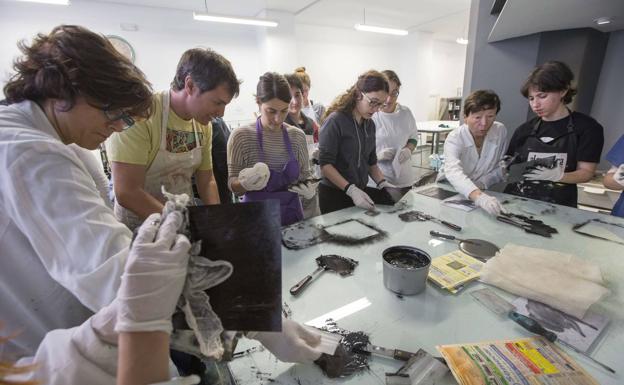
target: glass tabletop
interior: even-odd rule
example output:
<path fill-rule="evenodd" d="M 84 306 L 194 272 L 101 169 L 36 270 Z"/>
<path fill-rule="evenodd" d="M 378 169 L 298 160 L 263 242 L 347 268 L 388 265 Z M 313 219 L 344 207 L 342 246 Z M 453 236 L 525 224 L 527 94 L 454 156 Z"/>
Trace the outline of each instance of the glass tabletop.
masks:
<path fill-rule="evenodd" d="M 621 364 L 624 356 L 624 245 L 588 237 L 573 232 L 572 226 L 594 218 L 624 225 L 623 219 L 561 206 L 534 201 L 525 201 L 509 195 L 492 193 L 515 212 L 523 207 L 538 211 L 543 204 L 545 213 L 539 217 L 547 224 L 557 228 L 558 233 L 549 238 L 527 233 L 523 230 L 500 222 L 479 209 L 467 212 L 442 205 L 440 200 L 419 194 L 413 189 L 402 199 L 408 206 L 404 211 L 388 213 L 392 207 L 377 207 L 382 213 L 373 217 L 366 215 L 361 209 L 351 208 L 313 218 L 306 222 L 326 226 L 351 218 L 360 220 L 386 232 L 384 239 L 358 246 L 322 243 L 299 250 L 282 249 L 282 299 L 292 313 L 291 319 L 320 327 L 330 317 L 342 328 L 353 331 L 363 331 L 369 335 L 372 344 L 415 352 L 421 348 L 438 357 L 437 345 L 466 343 L 527 337 L 531 335 L 512 321 L 499 317 L 475 301 L 469 293 L 487 286 L 479 282 L 472 282 L 455 295 L 437 288 L 428 282 L 425 292 L 411 296 L 398 296 L 384 287 L 382 276 L 382 252 L 390 246 L 405 245 L 422 249 L 433 258 L 459 249 L 456 242 L 434 239 L 428 234 L 431 229 L 465 238 L 484 239 L 501 248 L 509 243 L 570 253 L 600 266 L 613 294 L 591 309 L 610 317 L 611 323 L 588 352 L 596 359 L 614 368 L 618 373 L 614 375 L 606 372 L 577 353 L 564 349 L 571 356 L 602 385 L 624 384 Z M 255 341 L 241 340 L 237 352 L 256 346 L 254 351 L 232 361 L 230 366 L 238 384 L 278 383 L 283 384 L 329 384 L 334 383 L 385 384 L 385 373 L 397 371 L 404 362 L 371 356 L 369 369 L 350 377 L 332 380 L 326 377 L 316 365 L 289 364 L 280 362 Z M 332 272 L 323 272 L 297 297 L 290 295 L 289 289 L 316 269 L 315 258 L 323 254 L 336 254 L 360 261 L 352 275 L 344 277 Z M 403 222 L 397 215 L 408 210 L 417 210 L 460 226 L 464 229 L 458 233 L 433 221 Z M 515 296 L 491 286 L 497 294 L 511 301 Z M 442 384 L 455 384 L 454 378 L 449 373 L 443 380 Z"/>

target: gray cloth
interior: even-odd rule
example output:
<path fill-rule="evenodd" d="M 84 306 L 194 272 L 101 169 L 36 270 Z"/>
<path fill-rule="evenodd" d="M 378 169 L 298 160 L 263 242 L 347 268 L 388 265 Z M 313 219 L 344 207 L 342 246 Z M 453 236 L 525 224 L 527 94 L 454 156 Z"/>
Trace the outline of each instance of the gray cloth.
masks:
<path fill-rule="evenodd" d="M 319 145 L 320 152 L 319 161 L 321 166 L 328 164 L 333 165 L 342 176 L 349 182 L 362 189 L 368 184 L 369 167 L 377 163 L 375 132 L 375 123 L 369 119 L 363 119 L 361 125 L 357 125 L 355 119 L 350 115 L 340 112 L 333 112 L 326 120 L 320 130 Z M 320 183 L 337 189 L 326 177 Z"/>
<path fill-rule="evenodd" d="M 205 291 L 210 288 L 218 285 L 231 276 L 233 268 L 230 262 L 220 260 L 212 261 L 199 255 L 201 248 L 201 241 L 193 243 L 190 254 L 187 277 L 181 298 L 178 305 L 182 310 L 187 323 L 194 333 L 198 343 L 201 354 L 206 357 L 219 360 L 225 354 L 221 339 L 221 334 L 224 330 L 220 320 L 210 305 L 209 298 Z M 185 219 L 178 232 L 184 234 L 190 238 L 187 206 L 189 205 L 190 198 L 185 194 L 176 195 L 168 193 L 162 186 L 162 194 L 167 200 L 163 212 L 163 218 L 173 211 L 180 211 Z M 174 334 L 171 339 L 174 339 L 182 334 Z"/>

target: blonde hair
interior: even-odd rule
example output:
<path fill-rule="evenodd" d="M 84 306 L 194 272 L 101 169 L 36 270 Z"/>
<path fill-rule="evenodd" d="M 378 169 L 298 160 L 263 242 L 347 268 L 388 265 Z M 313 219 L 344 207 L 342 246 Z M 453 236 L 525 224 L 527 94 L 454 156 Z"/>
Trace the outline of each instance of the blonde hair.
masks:
<path fill-rule="evenodd" d="M 304 84 L 309 88 L 311 87 L 311 81 L 309 76 L 306 72 L 306 71 L 305 67 L 301 66 L 303 67 L 299 67 L 294 70 L 294 73 L 302 82 Z"/>

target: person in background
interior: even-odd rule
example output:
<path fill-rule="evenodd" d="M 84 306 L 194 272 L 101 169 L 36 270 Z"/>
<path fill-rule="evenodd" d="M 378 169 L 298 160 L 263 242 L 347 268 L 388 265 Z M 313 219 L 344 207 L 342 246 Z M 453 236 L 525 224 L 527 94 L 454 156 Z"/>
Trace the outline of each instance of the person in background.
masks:
<path fill-rule="evenodd" d="M 320 209 L 323 214 L 354 206 L 373 211 L 375 203 L 392 205 L 394 201 L 385 189 L 395 187 L 387 181 L 377 164 L 375 130 L 375 124 L 371 118 L 384 104 L 388 97 L 389 86 L 386 76 L 377 71 L 371 70 L 359 76 L 355 84 L 344 93 L 337 97 L 327 110 L 323 125 L 320 130 L 319 143 L 320 152 L 319 157 L 323 178 L 319 187 L 319 197 Z M 378 188 L 367 187 L 369 174 Z"/>
<path fill-rule="evenodd" d="M 409 108 L 396 102 L 400 92 L 401 82 L 395 71 L 387 70 L 382 72 L 388 79 L 389 85 L 389 95 L 385 106 L 372 116 L 376 129 L 376 146 L 378 165 L 384 176 L 396 188 L 386 188 L 394 201 L 400 200 L 411 188 L 415 180 L 411 159 L 412 153 L 417 146 L 418 133 L 415 120 Z M 372 181 L 368 181 L 371 186 Z"/>
<path fill-rule="evenodd" d="M 303 85 L 299 77 L 294 74 L 283 75 L 289 83 L 291 95 L 291 101 L 289 105 L 289 111 L 285 123 L 299 128 L 305 133 L 308 151 L 310 158 L 310 167 L 313 172 L 313 177 L 320 176 L 320 169 L 318 166 L 318 135 L 319 127 L 316 122 L 301 112 L 303 96 L 302 98 L 303 89 Z M 318 203 L 318 194 L 312 199 L 303 201 L 304 205 L 303 209 L 304 213 L 304 218 L 308 218 L 320 215 Z"/>
<path fill-rule="evenodd" d="M 307 73 L 305 67 L 299 67 L 295 69 L 294 74 L 299 77 L 303 85 L 303 106 L 302 110 L 304 114 L 314 120 L 319 126 L 322 122 L 322 119 L 325 114 L 325 108 L 322 104 L 318 103 L 314 103 L 309 97 L 309 92 L 311 85 L 311 81 L 310 77 Z"/>
<path fill-rule="evenodd" d="M 305 134 L 298 128 L 284 123 L 289 110 L 289 106 L 292 98 L 288 82 L 284 76 L 273 72 L 267 72 L 261 76 L 257 85 L 256 100 L 261 114 L 254 124 L 234 130 L 229 138 L 227 150 L 229 187 L 235 194 L 243 194 L 243 202 L 271 199 L 278 199 L 280 203 L 282 225 L 288 225 L 303 219 L 303 212 L 301 200 L 308 201 L 315 198 L 318 183 L 310 180 L 311 174 Z"/>
<path fill-rule="evenodd" d="M 217 184 L 221 204 L 222 203 L 233 203 L 234 196 L 228 187 L 227 151 L 227 144 L 231 131 L 223 119 L 219 117 L 212 120 L 212 152 L 213 174 Z"/>
<path fill-rule="evenodd" d="M 624 189 L 624 135 L 620 137 L 620 138 L 607 154 L 606 159 L 611 162 L 613 166 L 611 168 L 606 174 L 603 179 L 603 183 L 605 187 L 618 191 Z M 624 193 L 622 193 L 613 208 L 611 214 L 615 216 L 624 217 Z"/>
<path fill-rule="evenodd" d="M 537 115 L 516 129 L 509 144 L 507 155 L 513 157 L 515 164 L 536 159 L 555 157 L 556 164 L 553 168 L 540 166 L 525 174 L 525 181 L 508 184 L 506 193 L 573 207 L 577 207 L 577 183 L 583 183 L 592 179 L 600 159 L 604 141 L 603 128 L 598 122 L 589 116 L 576 111 L 572 112 L 568 107 L 577 91 L 572 85 L 574 76 L 567 64 L 557 61 L 549 61 L 534 68 L 522 87 L 521 92 L 528 99 L 531 110 Z"/>
<path fill-rule="evenodd" d="M 447 180 L 458 192 L 471 200 L 489 214 L 497 216 L 504 209 L 500 202 L 494 197 L 482 191 L 495 184 L 503 181 L 504 177 L 500 164 L 506 149 L 507 137 L 507 131 L 505 126 L 495 120 L 501 106 L 499 97 L 492 90 L 478 90 L 471 93 L 464 101 L 464 124 L 450 133 L 444 144 L 444 151 L 445 163 L 438 177 L 438 181 Z"/>
<path fill-rule="evenodd" d="M 195 176 L 199 198 L 205 204 L 218 204 L 220 200 L 212 169 L 211 141 L 212 137 L 211 119 L 223 116 L 225 107 L 239 92 L 239 82 L 229 61 L 211 49 L 196 48 L 186 51 L 181 57 L 170 89 L 154 96 L 151 116 L 147 120 L 138 123 L 125 132 L 112 136 L 107 143 L 107 153 L 111 162 L 113 185 L 115 193 L 115 216 L 132 230 L 150 214 L 162 211 L 164 200 L 161 191 L 161 185 L 169 192 L 176 194 L 186 193 L 192 196 L 192 176 Z"/>

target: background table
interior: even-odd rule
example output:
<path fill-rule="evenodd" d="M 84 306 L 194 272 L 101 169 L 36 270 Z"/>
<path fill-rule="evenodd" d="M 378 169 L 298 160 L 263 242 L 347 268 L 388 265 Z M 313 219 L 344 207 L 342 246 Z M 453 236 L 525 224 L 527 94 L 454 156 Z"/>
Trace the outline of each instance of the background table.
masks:
<path fill-rule="evenodd" d="M 350 218 L 359 218 L 387 231 L 390 235 L 383 241 L 359 247 L 348 247 L 326 243 L 296 251 L 283 249 L 283 300 L 291 309 L 293 319 L 303 323 L 319 318 L 337 309 L 347 309 L 337 321 L 338 326 L 353 331 L 363 330 L 370 335 L 371 343 L 390 348 L 398 348 L 414 352 L 421 348 L 437 356 L 436 345 L 465 343 L 526 337 L 531 335 L 512 321 L 499 318 L 474 300 L 468 293 L 487 286 L 474 281 L 456 295 L 440 290 L 428 283 L 425 292 L 414 296 L 398 297 L 383 286 L 381 258 L 382 251 L 391 245 L 409 245 L 424 249 L 433 258 L 457 249 L 457 243 L 432 240 L 428 231 L 433 230 L 460 235 L 465 238 L 478 238 L 490 241 L 501 247 L 509 243 L 567 252 L 600 265 L 613 294 L 594 309 L 611 317 L 611 323 L 599 338 L 591 352 L 592 356 L 619 371 L 616 375 L 609 374 L 573 351 L 565 350 L 602 385 L 624 385 L 624 246 L 611 242 L 593 239 L 574 233 L 571 229 L 572 225 L 592 218 L 600 218 L 623 224 L 622 219 L 560 206 L 555 213 L 541 216 L 546 223 L 556 227 L 559 232 L 550 239 L 526 233 L 521 229 L 497 221 L 479 209 L 468 213 L 441 205 L 439 200 L 421 195 L 412 190 L 404 198 L 412 207 L 462 226 L 464 231 L 458 233 L 432 222 L 402 222 L 396 214 L 383 213 L 375 217 L 369 217 L 358 208 L 350 208 L 311 219 L 316 224 L 331 224 Z M 239 384 L 275 383 L 286 384 L 385 384 L 385 372 L 395 371 L 403 364 L 397 361 L 376 357 L 371 357 L 370 370 L 349 378 L 332 380 L 325 377 L 316 365 L 298 365 L 279 362 L 267 351 L 260 348 L 256 352 L 233 360 L 230 366 Z M 360 261 L 352 276 L 344 278 L 326 271 L 296 298 L 289 294 L 289 288 L 315 269 L 314 258 L 322 254 L 339 254 Z M 258 345 L 256 341 L 242 340 L 239 344 L 238 351 Z M 492 289 L 511 301 L 514 297 L 498 289 Z M 443 384 L 456 383 L 449 373 L 444 379 Z M 492 194 L 504 199 L 510 196 L 503 194 Z"/>
<path fill-rule="evenodd" d="M 433 154 L 438 154 L 439 140 L 440 134 L 447 133 L 458 127 L 459 127 L 459 121 L 422 121 L 416 123 L 417 128 L 419 133 L 433 133 L 431 152 Z M 445 126 L 447 127 L 440 127 L 440 125 Z"/>

